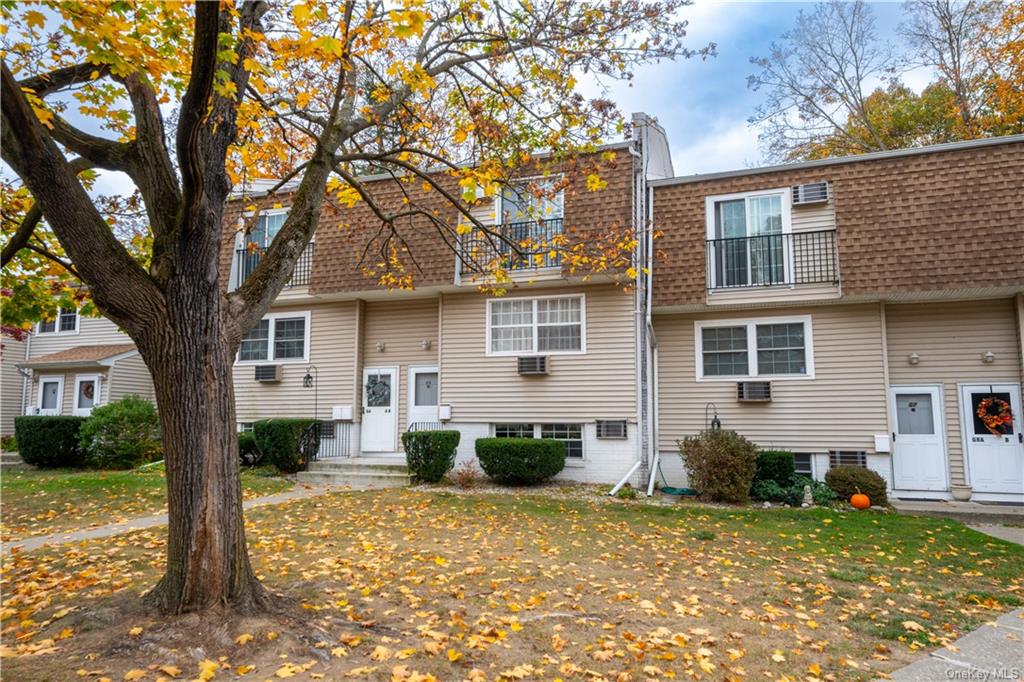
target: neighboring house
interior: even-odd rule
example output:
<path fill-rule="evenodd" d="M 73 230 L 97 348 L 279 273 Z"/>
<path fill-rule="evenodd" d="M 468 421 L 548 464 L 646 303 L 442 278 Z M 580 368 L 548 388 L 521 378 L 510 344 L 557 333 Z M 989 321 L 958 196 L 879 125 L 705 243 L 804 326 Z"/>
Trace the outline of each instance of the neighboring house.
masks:
<path fill-rule="evenodd" d="M 11 338 L 3 335 L 0 339 L 0 435 L 6 436 L 14 433 L 13 423 L 14 417 L 23 414 L 23 407 L 27 390 L 27 378 L 18 370 L 17 363 L 26 359 L 27 341 Z"/>
<path fill-rule="evenodd" d="M 130 338 L 118 329 L 114 323 L 104 317 L 86 317 L 71 309 L 61 309 L 56 320 L 37 322 L 17 359 L 3 355 L 4 429 L 15 414 L 66 415 L 88 416 L 94 407 L 134 394 L 154 401 L 153 385 L 149 372 Z M 9 376 L 19 376 L 18 388 L 22 390 L 16 399 L 7 386 Z"/>
<path fill-rule="evenodd" d="M 515 271 L 516 285 L 502 298 L 478 292 L 475 278 L 428 224 L 403 234 L 420 266 L 414 291 L 384 292 L 359 266 L 368 241 L 374 252 L 377 221 L 364 205 L 341 211 L 325 206 L 316 236 L 270 313 L 242 342 L 234 375 L 240 428 L 265 417 L 314 415 L 330 424 L 322 443 L 323 457 L 400 457 L 400 434 L 410 428 L 446 427 L 462 431 L 459 460 L 472 459 L 474 440 L 486 436 L 554 437 L 566 441 L 569 460 L 562 478 L 646 486 L 660 466 L 672 484 L 685 481 L 675 442 L 708 426 L 713 416 L 763 447 L 794 450 L 800 470 L 821 479 L 829 466 L 849 463 L 875 468 L 899 496 L 946 498 L 954 485 L 973 484 L 976 498 L 1024 500 L 1024 445 L 1021 441 L 1024 314 L 1024 137 L 1019 136 L 701 176 L 673 178 L 665 133 L 644 115 L 636 115 L 633 140 L 605 148 L 613 158 L 601 174 L 609 186 L 590 193 L 580 177 L 542 211 L 544 220 L 522 222 L 505 210 L 517 200 L 501 197 L 481 211 L 514 236 L 557 229 L 577 240 L 613 225 L 632 228 L 639 243 L 633 258 L 641 274 L 631 293 L 604 276 L 584 280 L 546 262 Z M 253 269 L 286 215 L 287 198 L 277 198 L 286 208 L 264 210 L 251 237 L 226 243 L 222 266 L 233 288 Z M 1016 418 L 993 436 L 973 415 L 985 397 L 1006 401 Z M 366 178 L 377 189 L 395 185 L 391 178 Z M 240 220 L 244 202 L 236 202 L 228 224 Z M 454 222 L 456 211 L 437 205 Z"/>

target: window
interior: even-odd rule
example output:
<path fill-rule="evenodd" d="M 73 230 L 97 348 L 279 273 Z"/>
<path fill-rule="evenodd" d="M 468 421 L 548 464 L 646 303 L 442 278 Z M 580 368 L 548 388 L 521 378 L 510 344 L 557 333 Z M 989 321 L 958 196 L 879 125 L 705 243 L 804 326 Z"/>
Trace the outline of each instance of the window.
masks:
<path fill-rule="evenodd" d="M 306 313 L 285 313 L 270 315 L 261 320 L 241 341 L 238 354 L 238 362 L 302 361 L 307 359 L 309 340 L 310 314 Z"/>
<path fill-rule="evenodd" d="M 494 428 L 495 437 L 500 438 L 534 438 L 534 426 L 531 424 L 496 424 Z"/>
<path fill-rule="evenodd" d="M 719 288 L 786 283 L 789 257 L 784 236 L 790 232 L 790 189 L 783 188 L 753 193 L 707 197 L 706 204 L 710 288 Z"/>
<path fill-rule="evenodd" d="M 566 446 L 566 458 L 582 459 L 583 455 L 582 424 L 545 424 L 541 426 L 541 438 L 561 440 L 565 442 Z"/>
<path fill-rule="evenodd" d="M 503 187 L 499 197 L 500 204 L 497 213 L 501 224 L 510 224 L 532 222 L 562 218 L 564 210 L 564 191 L 554 189 L 560 178 L 532 178 L 517 181 Z"/>
<path fill-rule="evenodd" d="M 697 379 L 793 378 L 813 378 L 813 353 L 810 315 L 796 318 L 768 318 L 732 321 L 699 321 L 695 323 L 696 346 L 702 351 L 697 364 Z"/>
<path fill-rule="evenodd" d="M 261 212 L 254 225 L 246 237 L 247 244 L 253 244 L 260 249 L 268 247 L 283 225 L 287 216 L 287 212 L 283 211 L 275 211 L 273 212 Z"/>
<path fill-rule="evenodd" d="M 249 433 L 253 432 L 253 422 L 238 422 L 238 432 L 243 433 Z"/>
<path fill-rule="evenodd" d="M 810 454 L 800 454 L 798 453 L 794 455 L 795 473 L 801 475 L 810 477 L 813 476 L 812 455 Z"/>
<path fill-rule="evenodd" d="M 74 333 L 78 331 L 78 314 L 76 309 L 61 307 L 55 320 L 44 320 L 39 322 L 38 329 L 38 333 L 42 334 L 59 333 Z"/>
<path fill-rule="evenodd" d="M 494 436 L 498 438 L 539 438 L 560 440 L 566 443 L 566 457 L 572 459 L 583 459 L 583 429 L 582 424 L 555 423 L 557 424 L 494 424 Z"/>
<path fill-rule="evenodd" d="M 493 299 L 488 301 L 487 326 L 487 355 L 555 354 L 583 352 L 585 348 L 584 309 L 583 296 L 571 296 L 534 299 Z"/>
<path fill-rule="evenodd" d="M 866 468 L 867 464 L 866 456 L 866 452 L 862 451 L 843 451 L 833 450 L 829 452 L 829 468 L 841 466 L 854 466 Z"/>

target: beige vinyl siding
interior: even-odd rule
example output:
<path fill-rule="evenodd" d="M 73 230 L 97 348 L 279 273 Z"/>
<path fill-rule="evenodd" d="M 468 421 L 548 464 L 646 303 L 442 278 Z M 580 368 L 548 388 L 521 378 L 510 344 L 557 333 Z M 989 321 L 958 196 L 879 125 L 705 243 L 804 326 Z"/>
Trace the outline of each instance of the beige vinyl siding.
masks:
<path fill-rule="evenodd" d="M 155 398 L 151 375 L 145 363 L 140 355 L 134 355 L 115 362 L 109 373 L 110 377 L 109 387 L 104 390 L 110 403 L 129 395 L 137 395 L 152 402 Z"/>
<path fill-rule="evenodd" d="M 658 343 L 659 448 L 664 452 L 676 450 L 676 442 L 705 428 L 705 406 L 710 401 L 716 405 L 724 429 L 732 429 L 763 447 L 787 448 L 799 452 L 824 452 L 830 449 L 874 450 L 873 435 L 887 433 L 886 400 L 884 383 L 881 322 L 878 305 L 837 305 L 827 306 L 655 316 L 654 322 Z M 751 318 L 810 315 L 814 356 L 814 379 L 772 380 L 772 401 L 767 403 L 738 403 L 736 381 L 696 381 L 695 320 L 742 320 Z"/>
<path fill-rule="evenodd" d="M 578 287 L 528 288 L 507 293 L 512 297 L 529 297 L 583 293 L 585 297 L 586 350 L 584 354 L 550 356 L 550 375 L 537 377 L 518 376 L 516 357 L 492 357 L 486 355 L 486 295 L 475 293 L 445 295 L 443 299 L 441 403 L 452 405 L 452 417 L 454 422 L 590 422 L 596 419 L 627 419 L 635 422 L 635 363 L 633 315 L 633 295 L 611 284 Z"/>
<path fill-rule="evenodd" d="M 8 435 L 13 433 L 14 428 L 13 423 L 14 417 L 23 415 L 23 404 L 25 389 L 24 378 L 18 370 L 17 363 L 26 359 L 27 346 L 26 342 L 7 337 L 3 337 L 0 349 L 0 435 Z"/>
<path fill-rule="evenodd" d="M 63 368 L 50 370 L 44 369 L 34 369 L 29 391 L 27 407 L 33 414 L 39 403 L 40 377 L 47 377 L 58 376 L 63 377 L 63 390 L 62 405 L 60 415 L 74 415 L 74 408 L 76 377 L 81 376 L 100 376 L 100 393 L 98 405 L 103 405 L 110 402 L 110 384 L 108 367 L 87 367 L 67 369 Z"/>
<path fill-rule="evenodd" d="M 283 377 L 279 383 L 263 383 L 254 381 L 254 366 L 250 364 L 236 364 L 234 368 L 234 380 L 237 420 L 243 422 L 278 417 L 313 417 L 315 397 L 317 405 L 317 416 L 321 419 L 330 419 L 332 405 L 352 405 L 354 373 L 353 357 L 356 338 L 356 302 L 338 302 L 272 308 L 272 313 L 301 312 L 310 311 L 310 345 L 308 362 L 296 361 L 272 363 L 281 365 Z M 302 382 L 308 364 L 316 365 L 318 377 L 316 389 L 304 387 Z"/>
<path fill-rule="evenodd" d="M 946 303 L 889 305 L 885 307 L 890 379 L 892 385 L 941 384 L 945 417 L 945 426 L 952 484 L 965 484 L 958 383 L 967 382 L 1019 382 L 1021 375 L 1021 359 L 1017 339 L 1018 333 L 1013 301 L 1009 299 Z M 990 351 L 996 355 L 993 364 L 982 363 L 981 355 Z M 917 365 L 908 364 L 908 355 L 917 353 L 920 359 Z"/>
<path fill-rule="evenodd" d="M 831 200 L 824 204 L 796 205 L 791 206 L 791 225 L 793 233 L 836 229 L 836 223 L 834 206 Z"/>
<path fill-rule="evenodd" d="M 434 298 L 378 300 L 365 302 L 363 314 L 363 336 L 361 350 L 364 367 L 398 367 L 398 434 L 406 431 L 409 382 L 408 368 L 414 365 L 438 365 L 438 299 Z M 377 343 L 385 344 L 383 352 L 377 350 Z M 430 348 L 423 349 L 423 341 L 429 341 Z"/>
<path fill-rule="evenodd" d="M 125 334 L 111 321 L 102 317 L 91 317 L 79 316 L 79 333 L 33 334 L 31 341 L 30 359 L 80 346 L 133 343 L 131 339 Z"/>

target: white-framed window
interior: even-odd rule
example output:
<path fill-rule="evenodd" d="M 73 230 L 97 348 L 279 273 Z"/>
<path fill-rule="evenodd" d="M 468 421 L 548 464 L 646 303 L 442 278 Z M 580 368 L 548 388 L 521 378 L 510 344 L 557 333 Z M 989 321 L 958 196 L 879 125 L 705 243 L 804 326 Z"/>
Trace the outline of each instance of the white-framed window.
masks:
<path fill-rule="evenodd" d="M 306 362 L 308 358 L 311 316 L 309 311 L 298 312 L 274 313 L 266 316 L 256 324 L 252 330 L 241 339 L 236 364 L 252 364 L 268 362 Z"/>
<path fill-rule="evenodd" d="M 791 248 L 786 236 L 792 233 L 791 216 L 791 188 L 776 189 L 705 197 L 708 250 L 708 285 L 710 289 L 780 284 L 790 281 Z"/>
<path fill-rule="evenodd" d="M 564 190 L 554 188 L 562 180 L 560 176 L 551 176 L 520 178 L 502 187 L 501 191 L 496 198 L 496 222 L 503 224 L 512 224 L 559 219 L 564 217 Z"/>
<path fill-rule="evenodd" d="M 813 477 L 813 457 L 811 454 L 801 453 L 795 453 L 794 458 L 795 474 L 802 475 L 809 477 Z"/>
<path fill-rule="evenodd" d="M 249 433 L 253 432 L 253 422 L 238 422 L 237 427 L 237 431 L 240 433 Z"/>
<path fill-rule="evenodd" d="M 493 426 L 494 438 L 539 438 L 560 440 L 566 443 L 566 458 L 574 460 L 582 460 L 584 455 L 583 440 L 583 425 L 570 423 L 539 424 L 525 423 L 500 423 Z"/>
<path fill-rule="evenodd" d="M 252 244 L 261 249 L 267 248 L 271 243 L 283 225 L 288 215 L 288 209 L 270 209 L 261 211 L 252 228 L 246 236 L 246 244 Z"/>
<path fill-rule="evenodd" d="M 786 379 L 813 378 L 814 372 L 811 316 L 798 316 L 729 320 L 695 321 L 696 372 L 698 380 Z"/>
<path fill-rule="evenodd" d="M 55 319 L 51 320 L 43 320 L 38 323 L 37 328 L 37 334 L 43 334 L 79 333 L 79 316 L 77 310 L 73 308 L 65 308 L 61 307 Z"/>
<path fill-rule="evenodd" d="M 546 355 L 584 353 L 586 348 L 585 295 L 569 295 L 533 298 L 505 298 L 488 300 L 486 310 L 486 354 L 492 356 Z"/>

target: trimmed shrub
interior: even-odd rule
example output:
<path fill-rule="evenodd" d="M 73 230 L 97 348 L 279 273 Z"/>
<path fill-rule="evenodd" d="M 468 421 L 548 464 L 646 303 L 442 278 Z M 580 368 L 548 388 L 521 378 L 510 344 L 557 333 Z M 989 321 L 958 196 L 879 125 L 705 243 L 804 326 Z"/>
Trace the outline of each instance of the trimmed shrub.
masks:
<path fill-rule="evenodd" d="M 303 469 L 308 462 L 316 456 L 319 448 L 319 429 L 313 427 L 317 420 L 305 418 L 280 418 L 254 422 L 253 429 L 256 446 L 261 454 L 282 473 L 294 473 Z"/>
<path fill-rule="evenodd" d="M 866 468 L 855 466 L 837 466 L 829 469 L 826 473 L 825 478 L 828 485 L 841 500 L 848 502 L 852 495 L 858 492 L 864 493 L 870 498 L 872 505 L 879 505 L 883 506 L 888 505 L 885 480 L 878 474 Z"/>
<path fill-rule="evenodd" d="M 98 469 L 129 469 L 160 459 L 162 455 L 158 412 L 153 404 L 135 395 L 131 395 L 114 402 L 94 408 L 90 416 L 84 422 L 79 433 L 79 444 L 84 454 L 86 466 Z"/>
<path fill-rule="evenodd" d="M 417 480 L 430 483 L 438 483 L 453 468 L 457 447 L 460 441 L 460 431 L 435 430 L 433 431 L 411 431 L 402 434 L 402 441 L 408 466 Z"/>
<path fill-rule="evenodd" d="M 258 463 L 261 458 L 261 454 L 258 449 L 256 443 L 256 437 L 252 431 L 238 432 L 238 443 L 240 462 L 245 466 L 253 466 Z"/>
<path fill-rule="evenodd" d="M 704 431 L 699 435 L 686 438 L 679 446 L 688 473 L 691 487 L 695 488 L 703 499 L 722 502 L 744 503 L 748 501 L 756 469 L 757 449 L 755 445 L 735 432 L 728 430 L 713 429 Z"/>
<path fill-rule="evenodd" d="M 566 449 L 563 441 L 552 439 L 513 438 L 484 438 L 475 440 L 475 451 L 483 470 L 490 478 L 499 483 L 514 485 L 529 485 L 538 483 L 559 473 L 565 466 Z"/>
<path fill-rule="evenodd" d="M 77 467 L 83 464 L 83 454 L 79 444 L 79 431 L 86 418 L 73 416 L 41 416 L 15 416 L 15 437 L 17 441 L 21 458 L 27 463 L 43 468 L 62 467 Z"/>
<path fill-rule="evenodd" d="M 795 458 L 794 453 L 788 451 L 766 450 L 757 453 L 755 478 L 755 482 L 762 481 L 773 481 L 782 487 L 790 486 L 795 474 Z"/>
<path fill-rule="evenodd" d="M 755 480 L 751 487 L 750 497 L 755 500 L 760 501 L 781 502 L 787 497 L 788 490 L 773 480 Z"/>

